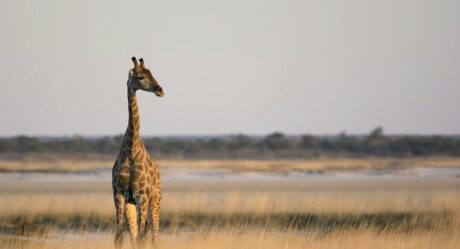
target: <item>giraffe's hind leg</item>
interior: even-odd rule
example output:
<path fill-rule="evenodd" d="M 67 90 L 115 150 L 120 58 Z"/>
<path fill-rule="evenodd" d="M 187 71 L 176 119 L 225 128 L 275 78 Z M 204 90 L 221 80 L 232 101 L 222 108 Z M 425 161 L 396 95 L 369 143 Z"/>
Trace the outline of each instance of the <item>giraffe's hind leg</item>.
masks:
<path fill-rule="evenodd" d="M 155 247 L 158 247 L 159 243 L 158 232 L 159 230 L 160 212 L 161 201 L 162 199 L 160 191 L 158 190 L 157 192 L 156 190 L 150 200 L 149 206 L 149 210 L 152 223 L 153 231 L 153 243 Z"/>
<path fill-rule="evenodd" d="M 114 192 L 114 200 L 116 211 L 116 220 L 117 224 L 116 225 L 116 229 L 114 241 L 116 249 L 117 248 L 121 248 L 123 241 L 123 226 L 124 216 L 123 218 L 124 210 L 124 202 L 125 202 L 123 194 L 119 192 Z"/>

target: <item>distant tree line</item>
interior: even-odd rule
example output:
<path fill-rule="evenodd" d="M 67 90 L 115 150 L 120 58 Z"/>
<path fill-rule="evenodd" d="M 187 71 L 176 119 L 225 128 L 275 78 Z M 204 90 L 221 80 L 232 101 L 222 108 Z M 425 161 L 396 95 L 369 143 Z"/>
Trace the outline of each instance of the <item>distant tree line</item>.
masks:
<path fill-rule="evenodd" d="M 334 136 L 318 136 L 310 135 L 290 136 L 279 132 L 275 132 L 266 136 L 248 136 L 243 134 L 227 136 L 199 137 L 143 137 L 145 147 L 154 155 L 175 158 L 313 158 L 323 156 L 337 156 L 360 157 L 366 156 L 387 157 L 436 156 L 460 156 L 460 136 L 448 136 L 432 135 L 428 136 L 414 135 L 386 135 L 382 128 L 378 127 L 366 135 L 348 135 L 344 132 Z M 47 138 L 24 136 L 19 136 L 8 138 L 0 138 L 0 153 L 58 153 L 75 154 L 82 153 L 117 154 L 122 143 L 123 135 L 92 138 L 88 137 L 77 136 L 62 138 Z"/>

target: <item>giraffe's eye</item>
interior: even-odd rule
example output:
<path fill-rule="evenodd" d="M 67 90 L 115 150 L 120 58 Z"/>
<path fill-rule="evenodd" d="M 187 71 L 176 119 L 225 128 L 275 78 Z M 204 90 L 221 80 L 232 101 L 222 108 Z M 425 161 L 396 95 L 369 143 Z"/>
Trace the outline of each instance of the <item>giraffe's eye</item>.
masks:
<path fill-rule="evenodd" d="M 137 76 L 138 81 L 139 80 L 142 80 L 144 78 L 141 76 Z"/>

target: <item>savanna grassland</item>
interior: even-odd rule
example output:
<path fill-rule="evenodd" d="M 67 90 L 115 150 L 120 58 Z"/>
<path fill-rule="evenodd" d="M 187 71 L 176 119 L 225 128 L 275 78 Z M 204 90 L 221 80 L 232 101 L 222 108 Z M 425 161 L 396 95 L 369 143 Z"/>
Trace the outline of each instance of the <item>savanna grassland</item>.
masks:
<path fill-rule="evenodd" d="M 460 159 L 444 157 L 433 158 L 395 159 L 367 158 L 355 159 L 325 158 L 310 160 L 284 160 L 274 161 L 252 160 L 174 160 L 160 161 L 163 178 L 163 201 L 160 229 L 161 248 L 368 248 L 460 248 L 460 179 L 459 175 Z M 72 158 L 51 157 L 38 160 L 31 158 L 1 158 L 0 163 L 0 217 L 1 224 L 0 248 L 113 248 L 114 212 L 110 182 L 110 160 L 102 157 Z M 130 248 L 129 237 L 125 235 L 125 247 Z"/>

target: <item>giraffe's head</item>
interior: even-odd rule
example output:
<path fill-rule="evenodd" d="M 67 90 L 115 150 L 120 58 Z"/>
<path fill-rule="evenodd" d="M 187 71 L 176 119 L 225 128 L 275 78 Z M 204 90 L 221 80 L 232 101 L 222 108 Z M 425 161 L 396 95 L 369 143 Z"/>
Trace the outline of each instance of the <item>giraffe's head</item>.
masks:
<path fill-rule="evenodd" d="M 144 61 L 141 57 L 139 61 L 140 63 L 139 65 L 135 57 L 131 57 L 134 64 L 134 68 L 129 71 L 129 76 L 130 80 L 128 82 L 133 89 L 136 90 L 140 89 L 145 91 L 152 92 L 157 96 L 160 97 L 164 96 L 164 92 L 161 86 L 157 82 L 150 71 L 150 70 L 145 68 Z"/>

